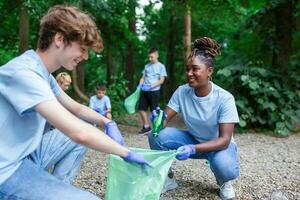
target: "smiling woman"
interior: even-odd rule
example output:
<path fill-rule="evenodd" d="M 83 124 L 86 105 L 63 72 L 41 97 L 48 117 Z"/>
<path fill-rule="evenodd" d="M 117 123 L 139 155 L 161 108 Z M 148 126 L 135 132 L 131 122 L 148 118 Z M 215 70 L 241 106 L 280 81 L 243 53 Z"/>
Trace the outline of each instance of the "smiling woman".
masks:
<path fill-rule="evenodd" d="M 195 40 L 193 52 L 189 55 L 186 68 L 187 84 L 180 86 L 172 96 L 165 110 L 166 120 L 164 124 L 165 126 L 178 112 L 182 113 L 187 130 L 181 130 L 169 127 L 162 129 L 156 138 L 152 132 L 149 136 L 149 142 L 151 149 L 164 150 L 177 149 L 176 159 L 181 160 L 185 160 L 189 158 L 198 159 L 208 159 L 211 169 L 215 176 L 217 183 L 220 187 L 220 192 L 219 194 L 222 199 L 232 199 L 235 195 L 231 180 L 236 179 L 239 175 L 239 163 L 236 144 L 233 138 L 234 125 L 239 122 L 239 119 L 234 98 L 230 93 L 210 81 L 213 71 L 213 67 L 214 57 L 220 53 L 220 46 L 216 41 L 210 38 L 205 37 Z M 166 181 L 164 191 L 176 188 L 177 186 L 171 170 Z"/>

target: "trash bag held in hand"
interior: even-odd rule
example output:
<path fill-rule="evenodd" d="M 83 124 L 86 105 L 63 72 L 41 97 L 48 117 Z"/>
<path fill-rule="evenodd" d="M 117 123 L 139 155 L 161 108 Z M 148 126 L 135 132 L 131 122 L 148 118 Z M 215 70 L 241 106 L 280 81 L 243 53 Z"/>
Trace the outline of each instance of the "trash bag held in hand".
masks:
<path fill-rule="evenodd" d="M 117 156 L 113 155 L 109 155 L 109 165 L 107 183 L 106 191 L 105 200 L 159 200 L 161 191 L 163 187 L 170 167 L 174 159 L 175 159 L 176 151 L 161 151 L 133 148 L 129 148 L 133 151 L 143 156 L 149 162 L 150 166 L 144 165 L 133 164 L 126 162 L 121 158 Z"/>
<path fill-rule="evenodd" d="M 139 101 L 141 90 L 140 88 L 137 88 L 134 93 L 129 96 L 125 99 L 124 104 L 125 108 L 128 113 L 132 114 L 136 112 L 136 106 L 138 101 Z"/>

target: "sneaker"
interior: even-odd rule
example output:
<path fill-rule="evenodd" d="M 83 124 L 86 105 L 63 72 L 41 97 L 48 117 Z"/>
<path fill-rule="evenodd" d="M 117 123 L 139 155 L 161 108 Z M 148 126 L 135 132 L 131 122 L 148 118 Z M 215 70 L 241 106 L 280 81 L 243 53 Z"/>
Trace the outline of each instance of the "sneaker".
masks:
<path fill-rule="evenodd" d="M 178 184 L 176 182 L 174 176 L 173 178 L 169 178 L 169 176 L 167 176 L 165 182 L 164 186 L 161 192 L 161 194 L 166 192 L 170 190 L 172 190 L 178 187 Z"/>
<path fill-rule="evenodd" d="M 219 195 L 222 200 L 229 200 L 234 198 L 235 196 L 234 188 L 233 187 L 231 183 L 231 181 L 226 181 L 228 182 L 222 183 L 224 184 L 220 186 L 220 188 Z"/>
<path fill-rule="evenodd" d="M 146 134 L 152 130 L 150 126 L 146 128 L 144 127 L 137 133 L 141 134 Z"/>

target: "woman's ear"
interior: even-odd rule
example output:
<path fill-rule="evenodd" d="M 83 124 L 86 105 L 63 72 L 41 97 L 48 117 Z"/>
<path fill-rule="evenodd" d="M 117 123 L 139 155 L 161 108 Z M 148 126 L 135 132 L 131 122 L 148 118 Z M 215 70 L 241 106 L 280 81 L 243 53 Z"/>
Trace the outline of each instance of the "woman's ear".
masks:
<path fill-rule="evenodd" d="M 209 67 L 207 68 L 208 72 L 208 76 L 211 77 L 213 72 L 213 67 Z"/>

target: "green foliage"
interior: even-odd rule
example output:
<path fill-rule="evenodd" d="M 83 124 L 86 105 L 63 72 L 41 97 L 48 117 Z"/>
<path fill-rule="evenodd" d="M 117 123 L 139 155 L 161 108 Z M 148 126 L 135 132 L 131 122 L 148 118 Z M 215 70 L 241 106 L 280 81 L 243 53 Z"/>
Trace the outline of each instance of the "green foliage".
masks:
<path fill-rule="evenodd" d="M 288 136 L 293 129 L 293 126 L 300 121 L 300 102 L 295 100 L 300 98 L 300 78 L 293 74 L 284 85 L 281 80 L 285 80 L 285 75 L 272 72 L 264 68 L 263 68 L 251 65 L 244 67 L 236 66 L 232 66 L 219 70 L 217 74 L 218 82 L 226 82 L 230 85 L 234 85 L 234 94 L 239 112 L 240 116 L 240 127 L 255 128 L 260 127 L 261 130 L 275 130 L 275 133 L 281 136 Z"/>
<path fill-rule="evenodd" d="M 93 16 L 101 32 L 105 50 L 100 54 L 90 53 L 90 59 L 84 63 L 85 91 L 89 96 L 94 95 L 97 82 L 107 83 L 108 77 L 107 66 L 111 66 L 112 82 L 108 87 L 108 94 L 111 98 L 114 116 L 124 115 L 123 102 L 127 90 L 126 81 L 122 75 L 126 61 L 128 41 L 132 42 L 135 52 L 134 61 L 135 67 L 135 83 L 140 78 L 142 69 L 147 61 L 147 54 L 148 48 L 154 46 L 159 49 L 160 61 L 167 65 L 170 36 L 172 36 L 174 44 L 172 47 L 173 53 L 174 80 L 166 79 L 172 83 L 174 88 L 186 82 L 184 73 L 183 54 L 183 40 L 184 26 L 183 19 L 185 6 L 190 5 L 192 17 L 192 41 L 197 38 L 205 36 L 215 38 L 221 45 L 222 54 L 216 58 L 214 78 L 214 82 L 230 92 L 235 96 L 240 118 L 240 128 L 245 129 L 275 130 L 277 135 L 288 135 L 293 128 L 294 124 L 299 124 L 300 118 L 299 104 L 300 74 L 300 38 L 300 1 L 294 1 L 292 44 L 289 61 L 284 69 L 273 66 L 274 58 L 274 53 L 278 52 L 280 45 L 276 27 L 276 8 L 289 1 L 281 0 L 243 1 L 239 0 L 217 1 L 191 0 L 177 0 L 173 1 L 163 0 L 157 1 L 151 0 L 144 8 L 144 14 L 135 18 L 143 23 L 143 28 L 137 26 L 137 30 L 144 38 L 140 39 L 129 31 L 129 21 L 135 13 L 131 6 L 138 5 L 138 1 L 110 0 L 51 0 L 47 1 L 35 0 L 27 0 L 24 5 L 28 8 L 30 26 L 28 48 L 35 48 L 39 29 L 39 20 L 50 7 L 57 4 L 74 4 Z M 18 54 L 19 42 L 19 32 L 18 28 L 20 1 L 12 0 L 10 1 L 0 1 L 0 65 L 2 65 Z M 164 94 L 170 89 L 166 83 L 162 88 Z M 162 8 L 155 7 L 162 1 Z M 161 102 L 162 106 L 168 102 Z M 164 100 L 168 101 L 169 97 Z"/>
<path fill-rule="evenodd" d="M 128 81 L 124 79 L 123 74 L 122 74 L 118 77 L 112 77 L 113 83 L 110 85 L 109 85 L 107 93 L 111 101 L 112 107 L 112 113 L 113 117 L 117 117 L 121 115 L 124 115 L 126 112 L 123 105 L 125 97 L 128 92 L 128 87 L 127 89 L 126 85 Z"/>

